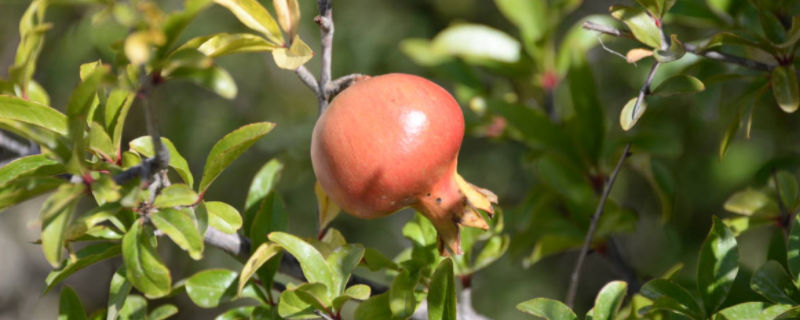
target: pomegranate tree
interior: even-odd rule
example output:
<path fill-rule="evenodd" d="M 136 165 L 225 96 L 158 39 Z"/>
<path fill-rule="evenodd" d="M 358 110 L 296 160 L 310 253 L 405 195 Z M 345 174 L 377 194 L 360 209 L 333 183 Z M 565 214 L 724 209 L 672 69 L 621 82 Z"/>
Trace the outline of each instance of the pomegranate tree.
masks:
<path fill-rule="evenodd" d="M 332 200 L 346 212 L 359 218 L 370 219 L 383 217 L 409 206 L 420 212 L 430 220 L 438 232 L 438 246 L 443 254 L 448 246 L 455 254 L 460 254 L 460 229 L 462 225 L 486 229 L 488 225 L 478 210 L 485 210 L 491 218 L 494 212 L 491 203 L 497 203 L 497 197 L 491 192 L 468 183 L 457 172 L 457 159 L 464 133 L 464 118 L 458 103 L 446 90 L 425 78 L 404 74 L 388 74 L 359 81 L 339 94 L 319 118 L 313 132 L 311 153 L 314 171 L 321 186 Z"/>

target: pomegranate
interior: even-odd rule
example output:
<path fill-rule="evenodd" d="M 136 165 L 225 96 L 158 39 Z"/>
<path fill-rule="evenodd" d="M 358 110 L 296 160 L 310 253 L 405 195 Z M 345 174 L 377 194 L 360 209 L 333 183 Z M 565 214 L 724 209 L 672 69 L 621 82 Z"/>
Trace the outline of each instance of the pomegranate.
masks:
<path fill-rule="evenodd" d="M 425 78 L 403 74 L 388 74 L 359 81 L 339 94 L 319 118 L 313 132 L 311 154 L 314 171 L 321 186 L 328 196 L 346 212 L 358 218 L 369 219 L 383 217 L 409 206 L 420 212 L 431 221 L 438 233 L 439 250 L 446 255 L 445 247 L 460 255 L 460 227 L 467 226 L 488 229 L 488 225 L 478 210 L 485 210 L 491 218 L 494 212 L 491 203 L 497 203 L 497 197 L 491 192 L 468 183 L 457 172 L 457 159 L 464 133 L 464 118 L 458 103 L 447 91 Z"/>

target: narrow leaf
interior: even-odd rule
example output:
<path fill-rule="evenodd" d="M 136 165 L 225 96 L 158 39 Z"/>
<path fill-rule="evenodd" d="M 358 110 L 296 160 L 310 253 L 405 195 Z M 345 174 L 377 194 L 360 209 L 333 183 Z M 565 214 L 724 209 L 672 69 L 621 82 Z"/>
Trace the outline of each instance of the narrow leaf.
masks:
<path fill-rule="evenodd" d="M 55 193 L 48 198 L 43 205 L 40 214 L 40 218 L 42 225 L 42 231 L 41 235 L 42 249 L 47 260 L 54 268 L 60 266 L 63 247 L 63 243 L 66 232 L 66 228 L 81 197 L 85 191 L 85 185 L 80 183 L 78 184 L 62 184 Z"/>
<path fill-rule="evenodd" d="M 119 244 L 107 243 L 100 243 L 92 244 L 78 251 L 74 256 L 74 260 L 70 259 L 65 259 L 63 267 L 57 270 L 51 271 L 45 280 L 46 287 L 42 295 L 46 294 L 59 283 L 71 275 L 80 270 L 101 261 L 117 256 L 121 253 L 121 248 Z"/>
<path fill-rule="evenodd" d="M 601 290 L 596 299 L 593 314 L 592 313 L 593 320 L 615 320 L 617 315 L 627 291 L 627 283 L 620 281 L 614 281 L 605 285 Z"/>
<path fill-rule="evenodd" d="M 169 271 L 156 251 L 151 241 L 153 234 L 152 229 L 148 226 L 143 226 L 140 221 L 136 221 L 123 238 L 122 246 L 123 257 L 126 269 L 128 280 L 140 291 L 151 297 L 162 297 L 170 293 L 172 280 Z"/>
<path fill-rule="evenodd" d="M 184 250 L 189 252 L 190 256 L 195 260 L 201 259 L 204 248 L 203 238 L 197 228 L 191 209 L 186 208 L 182 209 L 163 208 L 156 212 L 150 215 L 151 220 L 156 227 L 167 235 L 180 247 Z"/>
<path fill-rule="evenodd" d="M 577 320 L 578 318 L 571 309 L 559 301 L 543 298 L 538 298 L 518 304 L 516 308 L 521 311 L 532 315 L 550 320 Z"/>
<path fill-rule="evenodd" d="M 319 217 L 319 230 L 325 230 L 330 222 L 332 222 L 338 215 L 341 211 L 340 207 L 335 203 L 331 200 L 322 188 L 318 181 L 315 184 L 315 193 L 317 200 L 317 205 Z"/>
<path fill-rule="evenodd" d="M 792 113 L 796 111 L 800 105 L 800 87 L 799 87 L 794 65 L 790 65 L 788 66 L 778 66 L 773 69 L 771 81 L 774 96 L 780 107 L 785 113 Z"/>
<path fill-rule="evenodd" d="M 247 262 L 245 263 L 241 273 L 240 272 L 237 294 L 240 295 L 247 282 L 255 273 L 258 270 L 268 261 L 280 253 L 282 249 L 280 246 L 267 243 L 263 243 L 253 252 Z"/>
<path fill-rule="evenodd" d="M 718 218 L 714 216 L 712 227 L 702 246 L 699 257 L 697 283 L 707 312 L 712 313 L 717 311 L 724 301 L 728 294 L 739 269 L 739 255 L 737 242 L 730 229 Z"/>
<path fill-rule="evenodd" d="M 86 320 L 87 318 L 84 308 L 76 292 L 70 286 L 65 286 L 62 290 L 60 297 L 58 320 Z"/>
<path fill-rule="evenodd" d="M 225 7 L 229 10 L 244 24 L 249 28 L 259 32 L 263 34 L 274 43 L 278 45 L 283 45 L 283 38 L 279 26 L 267 10 L 259 3 L 255 0 L 214 0 L 214 2 Z"/>
<path fill-rule="evenodd" d="M 112 277 L 109 290 L 109 296 L 107 304 L 107 313 L 106 320 L 116 320 L 121 309 L 122 309 L 132 287 L 132 283 L 127 280 L 125 267 L 123 264 L 115 273 Z"/>
<path fill-rule="evenodd" d="M 429 292 L 427 297 L 428 309 L 428 320 L 457 320 L 456 307 L 456 301 L 453 262 L 449 259 L 445 259 L 438 266 L 431 280 Z"/>
<path fill-rule="evenodd" d="M 261 122 L 244 126 L 232 132 L 224 137 L 214 145 L 207 159 L 202 180 L 199 186 L 199 190 L 200 194 L 204 194 L 207 189 L 214 180 L 237 158 L 254 144 L 259 139 L 265 135 L 274 128 L 275 124 L 267 122 Z"/>

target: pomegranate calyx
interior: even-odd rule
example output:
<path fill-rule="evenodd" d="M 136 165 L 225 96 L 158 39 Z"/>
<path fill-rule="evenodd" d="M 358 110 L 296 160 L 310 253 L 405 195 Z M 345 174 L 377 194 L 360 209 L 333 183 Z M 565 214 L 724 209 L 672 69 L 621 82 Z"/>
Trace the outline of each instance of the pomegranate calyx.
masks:
<path fill-rule="evenodd" d="M 418 202 L 412 206 L 430 220 L 437 231 L 438 247 L 443 256 L 449 256 L 447 248 L 455 254 L 459 255 L 463 253 L 460 244 L 460 230 L 463 226 L 479 228 L 483 230 L 488 230 L 489 226 L 479 210 L 485 211 L 491 219 L 495 213 L 491 203 L 497 203 L 497 196 L 489 190 L 477 187 L 464 180 L 458 173 L 453 173 L 452 178 L 436 185 L 431 192 L 419 198 Z"/>

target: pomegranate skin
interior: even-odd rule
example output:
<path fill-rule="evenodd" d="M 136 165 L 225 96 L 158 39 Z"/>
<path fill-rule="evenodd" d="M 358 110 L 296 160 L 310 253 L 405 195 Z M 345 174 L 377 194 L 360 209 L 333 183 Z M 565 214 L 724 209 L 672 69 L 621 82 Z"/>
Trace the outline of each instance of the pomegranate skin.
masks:
<path fill-rule="evenodd" d="M 416 202 L 418 197 L 429 192 L 432 185 L 455 171 L 458 153 L 464 133 L 464 119 L 459 105 L 447 91 L 425 78 L 403 74 L 387 74 L 360 81 L 340 93 L 320 117 L 313 131 L 311 153 L 315 173 L 320 184 L 330 198 L 346 212 L 359 218 L 370 219 L 389 215 Z"/>

